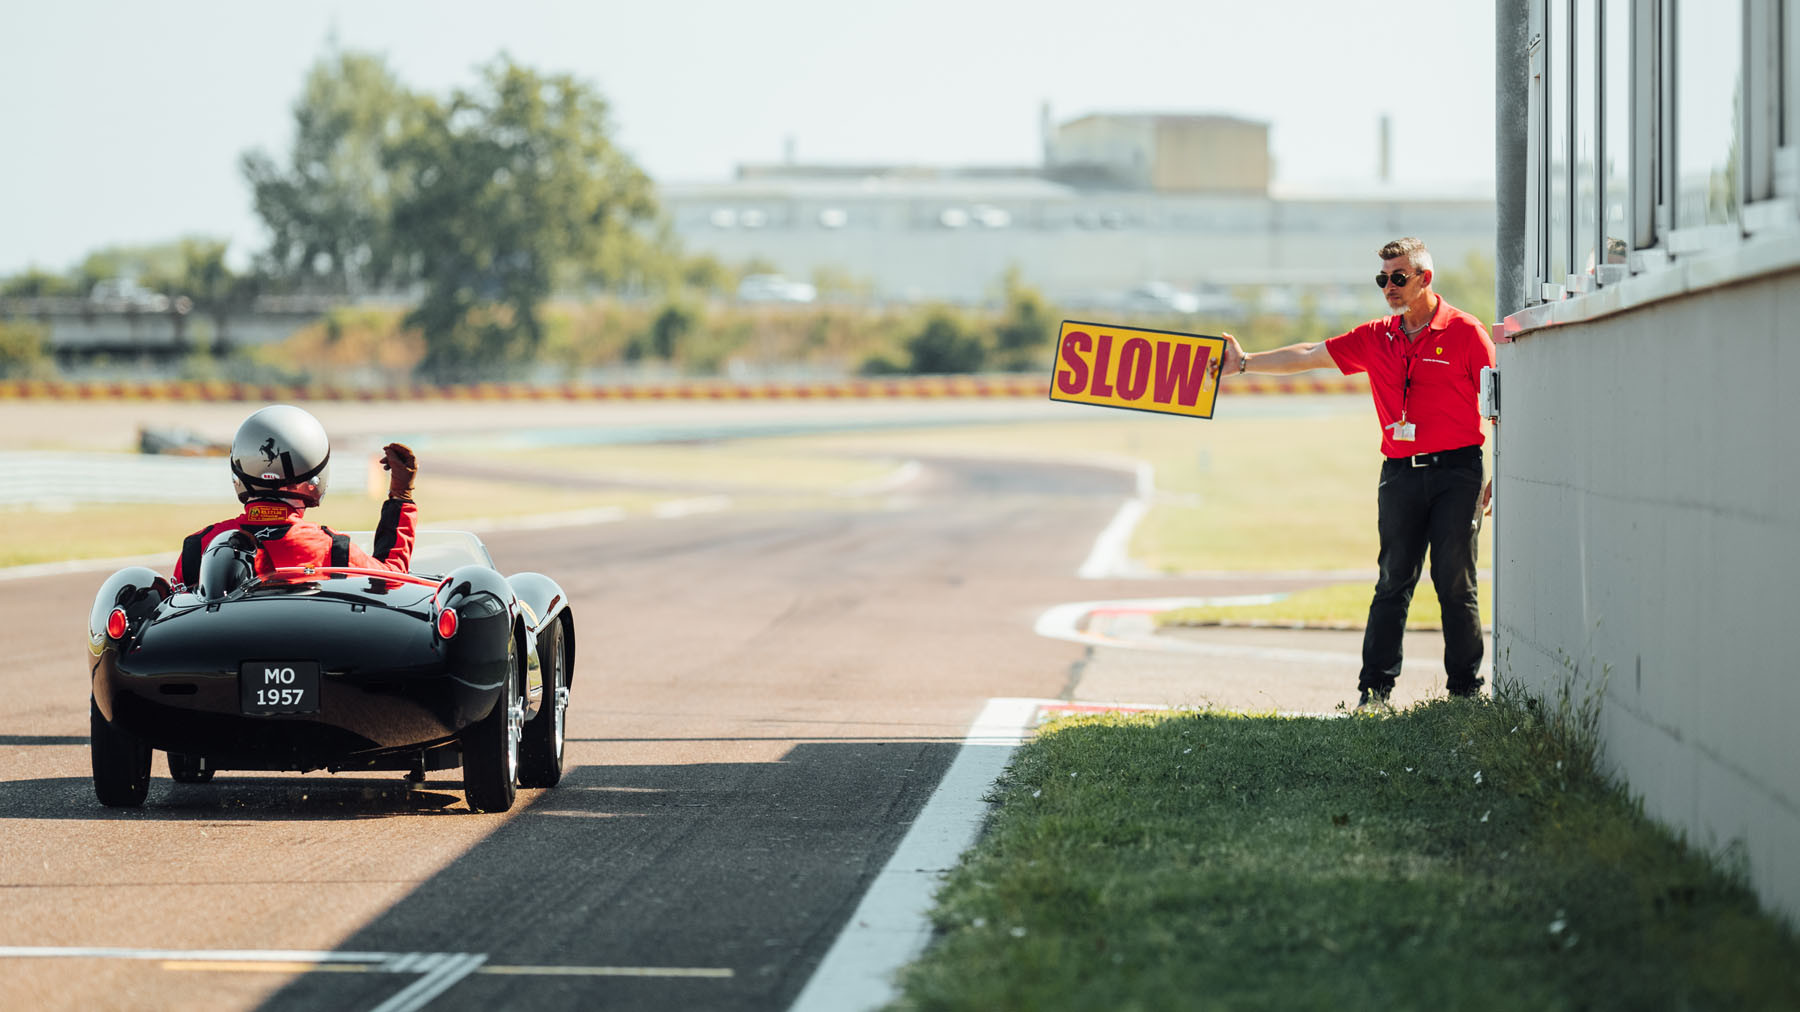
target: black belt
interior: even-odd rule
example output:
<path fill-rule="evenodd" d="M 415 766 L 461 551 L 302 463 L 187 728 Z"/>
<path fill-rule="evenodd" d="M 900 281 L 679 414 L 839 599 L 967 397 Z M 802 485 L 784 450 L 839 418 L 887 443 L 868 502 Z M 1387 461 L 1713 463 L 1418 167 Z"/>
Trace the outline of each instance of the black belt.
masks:
<path fill-rule="evenodd" d="M 1457 464 L 1481 459 L 1482 446 L 1473 445 L 1449 450 L 1403 457 L 1387 458 L 1395 464 L 1408 464 L 1414 468 L 1420 468 L 1451 464 Z"/>

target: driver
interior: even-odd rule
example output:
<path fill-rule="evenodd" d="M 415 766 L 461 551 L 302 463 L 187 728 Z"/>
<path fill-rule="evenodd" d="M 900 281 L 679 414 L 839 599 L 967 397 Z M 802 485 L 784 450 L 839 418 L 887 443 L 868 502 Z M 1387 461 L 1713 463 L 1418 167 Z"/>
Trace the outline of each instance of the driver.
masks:
<path fill-rule="evenodd" d="M 204 528 L 185 539 L 172 577 L 177 584 L 198 573 L 199 559 L 209 541 L 221 532 L 240 528 L 260 542 L 255 569 L 261 575 L 279 568 L 301 566 L 347 566 L 408 572 L 416 531 L 416 508 L 412 499 L 417 468 L 415 454 L 403 443 L 386 444 L 382 466 L 391 474 L 388 496 L 382 507 L 370 554 L 350 542 L 349 537 L 303 519 L 305 509 L 317 506 L 326 492 L 329 475 L 330 442 L 322 425 L 308 411 L 288 405 L 273 405 L 254 412 L 239 426 L 231 448 L 231 468 L 239 501 L 245 504 L 244 514 Z"/>

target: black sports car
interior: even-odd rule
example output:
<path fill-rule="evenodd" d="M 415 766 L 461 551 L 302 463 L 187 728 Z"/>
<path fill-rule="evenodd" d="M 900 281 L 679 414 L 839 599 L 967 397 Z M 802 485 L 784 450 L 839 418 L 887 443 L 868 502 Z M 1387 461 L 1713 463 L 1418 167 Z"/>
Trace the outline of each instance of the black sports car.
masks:
<path fill-rule="evenodd" d="M 92 768 L 96 795 L 104 805 L 138 807 L 146 798 L 153 749 L 167 751 L 169 774 L 180 783 L 206 783 L 218 770 L 404 770 L 417 781 L 428 771 L 462 766 L 466 801 L 473 810 L 504 811 L 514 802 L 515 786 L 552 787 L 561 777 L 566 710 L 575 654 L 572 615 L 563 589 L 541 573 L 499 574 L 479 538 L 460 531 L 426 531 L 419 535 L 409 573 L 337 567 L 300 567 L 255 575 L 256 542 L 235 529 L 216 536 L 203 553 L 194 587 L 175 586 L 149 567 L 130 567 L 114 573 L 100 588 L 89 621 Z"/>

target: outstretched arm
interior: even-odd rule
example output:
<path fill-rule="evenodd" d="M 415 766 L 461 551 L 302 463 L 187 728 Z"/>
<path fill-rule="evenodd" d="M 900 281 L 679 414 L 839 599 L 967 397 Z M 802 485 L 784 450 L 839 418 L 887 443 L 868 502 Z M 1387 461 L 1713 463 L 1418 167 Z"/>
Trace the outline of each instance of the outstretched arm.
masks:
<path fill-rule="evenodd" d="M 1257 353 L 1246 353 L 1233 335 L 1224 334 L 1227 344 L 1221 368 L 1222 378 L 1227 378 L 1241 371 L 1271 374 L 1289 374 L 1315 369 L 1333 367 L 1335 363 L 1328 350 L 1324 341 L 1295 344 Z"/>

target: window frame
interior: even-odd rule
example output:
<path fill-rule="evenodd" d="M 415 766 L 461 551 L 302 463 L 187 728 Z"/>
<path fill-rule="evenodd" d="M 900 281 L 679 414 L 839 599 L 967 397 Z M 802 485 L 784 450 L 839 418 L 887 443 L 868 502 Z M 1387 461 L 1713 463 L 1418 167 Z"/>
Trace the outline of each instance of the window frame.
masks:
<path fill-rule="evenodd" d="M 1800 0 L 1726 0 L 1738 6 L 1740 38 L 1738 152 L 1734 181 L 1737 221 L 1684 227 L 1675 219 L 1679 185 L 1679 90 L 1683 47 L 1674 28 L 1681 3 L 1700 5 L 1704 0 L 1635 0 L 1631 3 L 1567 0 L 1552 19 L 1553 0 L 1530 0 L 1526 12 L 1528 74 L 1525 200 L 1526 315 L 1549 317 L 1540 307 L 1591 298 L 1697 257 L 1728 253 L 1754 237 L 1775 237 L 1800 243 Z M 1586 58 L 1593 74 L 1593 220 L 1576 220 L 1582 172 L 1577 155 L 1577 81 Z M 1627 162 L 1613 179 L 1625 181 L 1627 265 L 1606 265 L 1608 157 L 1623 153 Z M 1631 91 L 1624 123 L 1606 118 L 1610 79 L 1624 80 Z M 1607 38 L 1617 16 L 1627 17 L 1625 53 L 1607 51 Z M 1591 281 L 1574 258 L 1591 231 L 1596 263 Z M 1689 284 L 1688 280 L 1644 281 L 1645 291 L 1669 291 Z M 1568 227 L 1561 235 L 1551 235 L 1553 196 Z M 1553 164 L 1552 126 L 1559 126 L 1563 165 Z M 1718 264 L 1760 264 L 1768 255 L 1718 259 Z M 1561 277 L 1548 276 L 1558 257 L 1567 270 Z M 1607 61 L 1621 58 L 1629 62 L 1623 75 Z M 1727 266 L 1700 272 L 1708 278 L 1734 269 Z M 1571 305 L 1558 318 L 1583 315 Z"/>

